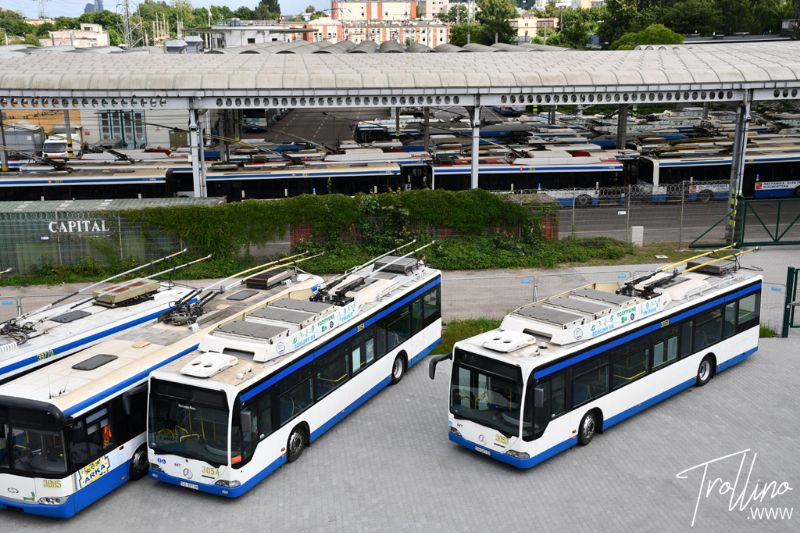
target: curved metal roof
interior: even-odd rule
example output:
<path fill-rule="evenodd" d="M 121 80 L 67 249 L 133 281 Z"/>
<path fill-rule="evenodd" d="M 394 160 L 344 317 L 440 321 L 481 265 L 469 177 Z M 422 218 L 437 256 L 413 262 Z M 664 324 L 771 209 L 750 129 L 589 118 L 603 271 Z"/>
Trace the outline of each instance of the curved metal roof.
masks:
<path fill-rule="evenodd" d="M 663 98 L 685 101 L 705 101 L 706 97 L 690 91 L 720 91 L 717 101 L 739 99 L 732 91 L 751 89 L 775 90 L 775 97 L 796 98 L 800 87 L 800 42 L 714 45 L 668 49 L 623 51 L 563 51 L 547 53 L 520 52 L 437 54 L 352 54 L 357 48 L 375 50 L 375 43 L 365 42 L 344 54 L 212 54 L 175 56 L 167 54 L 19 54 L 0 57 L 0 107 L 9 107 L 2 97 L 109 97 L 216 98 L 225 96 L 270 97 L 352 96 L 369 95 L 376 97 L 411 95 L 474 95 L 505 94 L 522 103 L 522 95 L 551 94 L 566 94 L 552 102 L 581 103 L 580 95 L 597 95 L 629 92 L 612 101 L 626 102 L 648 91 L 674 91 Z M 326 100 L 308 105 L 337 105 Z M 94 107 L 107 105 L 99 100 Z"/>

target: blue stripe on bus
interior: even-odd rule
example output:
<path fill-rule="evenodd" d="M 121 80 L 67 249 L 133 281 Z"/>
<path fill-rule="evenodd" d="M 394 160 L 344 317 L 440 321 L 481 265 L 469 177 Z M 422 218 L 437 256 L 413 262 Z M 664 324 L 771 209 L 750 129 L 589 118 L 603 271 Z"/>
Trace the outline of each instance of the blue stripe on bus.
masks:
<path fill-rule="evenodd" d="M 262 470 L 236 488 L 229 488 L 187 480 L 157 471 L 150 470 L 150 477 L 171 484 L 181 486 L 181 483 L 191 483 L 198 486 L 196 490 L 230 498 L 238 498 L 262 481 L 286 462 L 286 454 L 284 453 Z M 311 440 L 313 442 L 343 418 L 354 411 L 391 382 L 391 374 L 373 387 L 312 433 Z M 432 351 L 442 339 L 438 339 L 419 353 L 412 360 L 417 361 Z"/>
<path fill-rule="evenodd" d="M 775 189 L 760 190 L 756 189 L 754 192 L 754 198 L 770 198 L 793 197 L 795 189 L 793 188 L 777 188 Z"/>
<path fill-rule="evenodd" d="M 52 349 L 53 355 L 45 360 L 51 359 L 55 360 L 54 355 L 67 351 L 71 350 L 121 331 L 125 330 L 157 318 L 162 314 L 172 309 L 171 305 L 165 309 L 97 333 Z M 37 355 L 1 368 L 0 369 L 0 379 L 4 373 L 13 371 L 35 363 L 40 360 Z M 49 349 L 43 348 L 42 353 L 47 352 Z"/>
<path fill-rule="evenodd" d="M 122 464 L 98 478 L 88 485 L 69 495 L 64 503 L 57 505 L 21 502 L 0 498 L 0 509 L 12 508 L 17 509 L 29 514 L 54 518 L 69 518 L 119 487 L 129 480 L 130 460 Z"/>
<path fill-rule="evenodd" d="M 540 379 L 599 354 L 612 349 L 622 344 L 656 331 L 662 327 L 661 322 L 657 322 L 627 335 L 596 347 L 576 356 L 534 373 L 535 379 Z M 710 301 L 703 305 L 683 312 L 671 317 L 668 325 L 672 325 L 716 306 L 755 292 L 761 289 L 763 285 L 759 282 L 736 292 Z"/>
<path fill-rule="evenodd" d="M 244 402 L 252 398 L 265 390 L 286 376 L 316 359 L 356 334 L 360 331 L 357 325 L 327 344 L 317 349 L 283 370 L 263 383 L 246 392 L 242 393 L 240 401 Z M 421 295 L 428 290 L 441 284 L 441 276 L 437 278 L 396 303 L 367 319 L 363 324 L 364 328 L 368 327 L 377 321 Z"/>
<path fill-rule="evenodd" d="M 550 458 L 555 455 L 576 445 L 578 441 L 575 437 L 567 439 L 543 452 L 527 459 L 519 459 L 472 442 L 453 433 L 449 433 L 450 440 L 473 451 L 478 447 L 485 452 L 489 452 L 492 458 L 522 469 L 530 468 Z M 603 422 L 603 429 L 607 429 L 660 402 L 690 387 L 697 382 L 695 377 L 691 378 L 632 407 L 608 419 Z M 757 351 L 756 347 L 732 358 L 717 367 L 717 372 L 724 370 L 745 359 Z"/>
<path fill-rule="evenodd" d="M 118 392 L 125 389 L 139 381 L 145 379 L 153 371 L 185 355 L 194 351 L 198 348 L 199 344 L 194 344 L 188 348 L 174 355 L 119 383 L 63 411 L 64 415 L 69 416 L 73 415 L 91 406 L 97 402 Z"/>
<path fill-rule="evenodd" d="M 383 169 L 372 171 L 340 171 L 338 172 L 324 171 L 301 173 L 300 172 L 276 173 L 233 174 L 225 175 L 210 175 L 206 177 L 206 181 L 243 180 L 277 179 L 288 178 L 317 178 L 336 177 L 369 176 L 394 175 L 399 174 L 399 169 Z"/>
<path fill-rule="evenodd" d="M 593 166 L 573 165 L 571 166 L 552 166 L 530 167 L 526 166 L 514 167 L 479 167 L 479 173 L 512 173 L 517 172 L 521 173 L 526 172 L 540 172 L 563 171 L 567 172 L 572 171 L 623 171 L 623 165 L 601 165 Z M 433 168 L 435 174 L 462 174 L 471 172 L 471 167 L 465 166 L 463 167 Z"/>

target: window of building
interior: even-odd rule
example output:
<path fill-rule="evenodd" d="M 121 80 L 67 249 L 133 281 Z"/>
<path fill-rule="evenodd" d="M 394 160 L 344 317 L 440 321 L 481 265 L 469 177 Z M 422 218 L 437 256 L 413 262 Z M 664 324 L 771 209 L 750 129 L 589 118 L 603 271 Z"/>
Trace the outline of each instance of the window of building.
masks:
<path fill-rule="evenodd" d="M 144 112 L 140 111 L 104 111 L 98 113 L 100 129 L 100 143 L 108 145 L 117 148 L 125 148 L 132 149 L 145 147 L 147 143 Z"/>

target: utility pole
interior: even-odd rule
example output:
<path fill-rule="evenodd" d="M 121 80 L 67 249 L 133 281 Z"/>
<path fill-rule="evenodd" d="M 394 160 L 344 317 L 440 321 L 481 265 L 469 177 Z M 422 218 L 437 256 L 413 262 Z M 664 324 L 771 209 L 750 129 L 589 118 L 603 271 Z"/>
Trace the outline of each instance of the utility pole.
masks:
<path fill-rule="evenodd" d="M 744 101 L 740 103 L 737 111 L 735 135 L 733 146 L 729 193 L 729 201 L 727 209 L 728 223 L 726 230 L 726 242 L 733 245 L 737 240 L 736 230 L 738 199 L 740 195 L 744 172 L 748 131 L 749 127 L 751 100 L 752 95 L 751 91 L 747 91 Z"/>

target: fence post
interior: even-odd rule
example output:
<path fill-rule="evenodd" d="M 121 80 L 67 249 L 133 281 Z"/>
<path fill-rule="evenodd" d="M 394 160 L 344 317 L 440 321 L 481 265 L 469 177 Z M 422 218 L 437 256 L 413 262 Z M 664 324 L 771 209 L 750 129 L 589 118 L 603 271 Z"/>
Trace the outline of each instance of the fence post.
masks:
<path fill-rule="evenodd" d="M 685 181 L 681 181 L 680 198 L 680 218 L 679 235 L 678 250 L 682 250 L 682 246 L 684 227 L 684 220 L 685 198 Z"/>
<path fill-rule="evenodd" d="M 630 184 L 628 184 L 627 189 L 627 196 L 626 219 L 626 233 L 628 237 L 628 241 L 632 243 L 632 236 L 630 228 L 630 220 L 631 198 L 631 194 L 632 188 Z"/>
<path fill-rule="evenodd" d="M 793 298 L 794 298 L 796 287 L 797 269 L 793 267 L 788 267 L 787 271 L 786 288 L 785 300 L 781 333 L 780 337 L 784 338 L 788 337 L 794 306 Z"/>
<path fill-rule="evenodd" d="M 576 214 L 576 190 L 577 189 L 573 188 L 572 202 L 571 221 L 571 233 L 573 238 L 576 237 L 576 220 L 575 222 Z"/>
<path fill-rule="evenodd" d="M 121 215 L 117 213 L 118 225 L 118 236 L 120 259 L 121 262 L 124 261 L 123 240 L 122 234 L 121 219 Z"/>

